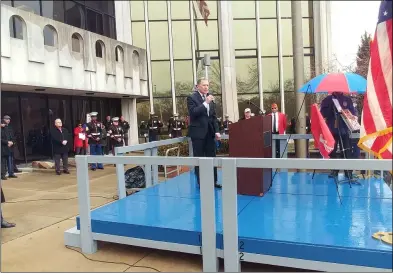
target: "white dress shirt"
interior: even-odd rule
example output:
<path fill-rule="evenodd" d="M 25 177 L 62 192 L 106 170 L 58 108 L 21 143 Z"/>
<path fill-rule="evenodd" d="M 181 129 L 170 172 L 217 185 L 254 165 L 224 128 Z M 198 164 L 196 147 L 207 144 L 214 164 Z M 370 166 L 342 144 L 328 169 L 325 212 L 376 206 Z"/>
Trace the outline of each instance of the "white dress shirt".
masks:
<path fill-rule="evenodd" d="M 206 100 L 206 95 L 203 94 L 199 92 L 199 93 L 201 96 L 204 102 L 203 103 L 204 107 L 205 106 L 207 110 L 207 114 L 209 117 L 209 106 L 210 108 L 209 104 L 207 104 L 205 100 Z"/>

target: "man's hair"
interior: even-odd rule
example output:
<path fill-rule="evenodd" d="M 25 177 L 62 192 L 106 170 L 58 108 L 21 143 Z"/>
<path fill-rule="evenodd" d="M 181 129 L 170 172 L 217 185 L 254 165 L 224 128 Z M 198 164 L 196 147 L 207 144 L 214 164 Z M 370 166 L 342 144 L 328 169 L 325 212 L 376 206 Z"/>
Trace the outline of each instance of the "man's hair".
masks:
<path fill-rule="evenodd" d="M 199 78 L 197 82 L 197 85 L 201 84 L 202 81 L 208 81 L 208 79 L 204 78 Z"/>

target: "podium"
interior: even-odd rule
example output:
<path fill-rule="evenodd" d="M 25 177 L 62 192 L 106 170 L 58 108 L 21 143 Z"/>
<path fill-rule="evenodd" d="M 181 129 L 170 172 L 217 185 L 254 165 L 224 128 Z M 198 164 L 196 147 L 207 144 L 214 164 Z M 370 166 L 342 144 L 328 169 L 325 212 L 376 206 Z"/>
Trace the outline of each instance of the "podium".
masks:
<path fill-rule="evenodd" d="M 270 116 L 254 116 L 249 119 L 236 122 L 229 125 L 229 157 L 248 158 L 272 158 L 272 121 Z M 237 168 L 237 192 L 242 195 L 259 196 L 263 196 L 268 190 L 272 182 L 272 169 L 244 168 Z"/>

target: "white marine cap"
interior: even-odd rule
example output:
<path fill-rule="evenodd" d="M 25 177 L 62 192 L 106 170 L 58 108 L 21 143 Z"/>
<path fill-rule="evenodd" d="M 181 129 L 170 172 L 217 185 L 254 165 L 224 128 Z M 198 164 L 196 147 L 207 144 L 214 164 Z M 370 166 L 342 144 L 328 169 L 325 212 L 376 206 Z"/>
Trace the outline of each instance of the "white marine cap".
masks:
<path fill-rule="evenodd" d="M 119 121 L 119 117 L 113 117 L 112 120 L 114 122 L 118 122 Z"/>
<path fill-rule="evenodd" d="M 97 116 L 98 114 L 98 112 L 92 112 L 91 111 L 90 116 Z"/>
<path fill-rule="evenodd" d="M 246 108 L 244 111 L 244 113 L 249 112 L 251 112 L 250 108 Z"/>

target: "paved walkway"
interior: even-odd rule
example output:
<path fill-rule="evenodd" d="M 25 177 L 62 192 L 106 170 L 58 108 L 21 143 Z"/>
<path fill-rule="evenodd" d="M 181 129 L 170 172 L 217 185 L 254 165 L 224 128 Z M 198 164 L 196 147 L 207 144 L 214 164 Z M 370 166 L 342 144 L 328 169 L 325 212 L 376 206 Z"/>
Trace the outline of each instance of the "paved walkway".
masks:
<path fill-rule="evenodd" d="M 158 270 L 162 272 L 202 272 L 202 261 L 200 256 L 163 251 L 159 251 L 117 244 L 99 243 L 99 248 L 97 253 L 85 257 L 77 251 L 71 250 L 64 246 L 63 234 L 66 229 L 75 226 L 75 217 L 78 213 L 76 178 L 75 170 L 69 175 L 56 176 L 51 172 L 36 172 L 19 175 L 19 179 L 10 179 L 2 182 L 7 202 L 2 205 L 3 213 L 6 220 L 18 224 L 14 229 L 1 229 L 1 272 L 154 272 Z M 116 195 L 115 172 L 115 167 L 106 167 L 105 170 L 90 172 L 91 194 L 92 209 L 111 201 L 113 196 Z M 252 264 L 243 264 L 242 271 L 294 271 L 291 269 L 279 268 Z M 106 262 L 98 262 L 87 259 L 100 260 Z M 118 263 L 106 263 L 109 261 Z"/>

